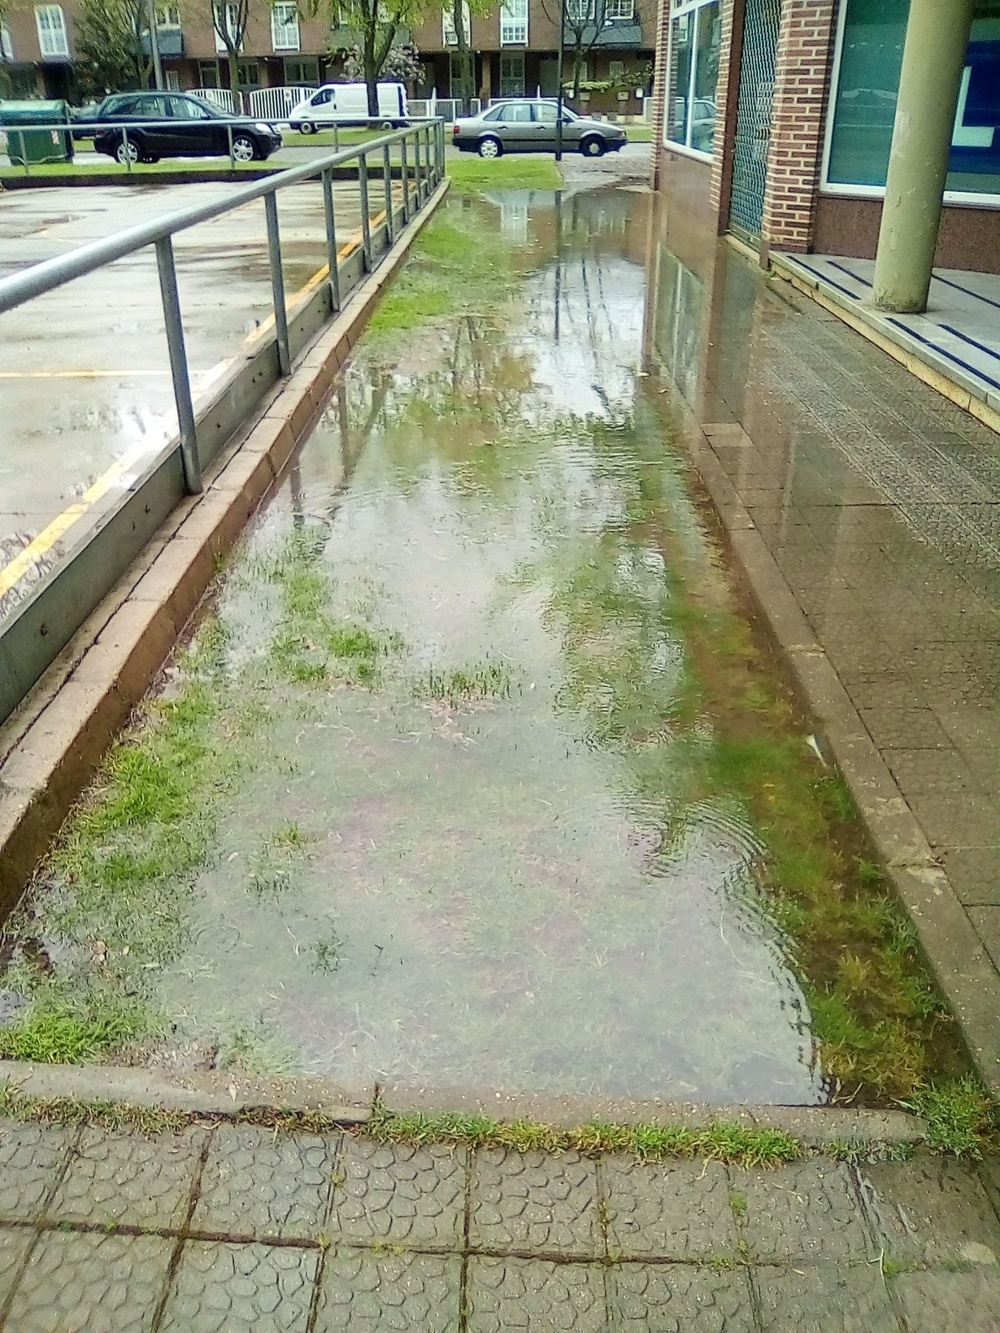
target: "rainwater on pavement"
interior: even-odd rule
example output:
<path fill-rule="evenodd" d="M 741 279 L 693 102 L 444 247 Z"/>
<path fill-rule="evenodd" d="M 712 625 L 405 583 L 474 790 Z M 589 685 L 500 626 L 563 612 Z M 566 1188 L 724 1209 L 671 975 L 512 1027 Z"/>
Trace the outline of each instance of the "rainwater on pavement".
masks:
<path fill-rule="evenodd" d="M 69 876 L 41 885 L 12 925 L 10 989 L 41 954 L 48 973 L 125 987 L 163 1014 L 172 1043 L 217 1046 L 219 1063 L 403 1083 L 730 1101 L 816 1103 L 830 1096 L 796 960 L 756 891 L 763 843 L 736 792 L 696 780 L 716 719 L 692 704 L 693 665 L 686 630 L 694 607 L 729 613 L 733 599 L 724 565 L 691 494 L 665 388 L 642 370 L 649 195 L 638 189 L 603 189 L 563 196 L 515 191 L 483 201 L 451 197 L 444 219 L 477 227 L 483 247 L 506 247 L 517 278 L 500 297 L 486 287 L 449 315 L 402 335 L 382 330 L 363 340 L 320 421 L 230 566 L 194 645 L 216 692 L 217 779 L 205 799 L 210 828 L 201 862 L 147 899 L 83 902 Z M 203 669 L 182 661 L 168 671 L 162 700 L 183 699 L 186 680 Z"/>

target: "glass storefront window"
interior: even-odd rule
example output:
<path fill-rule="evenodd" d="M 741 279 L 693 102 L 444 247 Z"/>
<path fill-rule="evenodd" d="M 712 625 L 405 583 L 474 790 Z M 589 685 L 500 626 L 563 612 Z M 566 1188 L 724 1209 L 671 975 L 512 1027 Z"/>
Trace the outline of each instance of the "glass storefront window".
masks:
<path fill-rule="evenodd" d="M 719 0 L 695 0 L 674 6 L 679 11 L 672 16 L 668 78 L 667 141 L 709 154 L 713 149 L 720 38 Z"/>
<path fill-rule="evenodd" d="M 829 185 L 884 187 L 889 155 L 910 0 L 847 0 L 826 180 Z M 1000 194 L 1000 7 L 995 0 L 977 0 L 956 117 L 947 187 L 951 191 Z"/>

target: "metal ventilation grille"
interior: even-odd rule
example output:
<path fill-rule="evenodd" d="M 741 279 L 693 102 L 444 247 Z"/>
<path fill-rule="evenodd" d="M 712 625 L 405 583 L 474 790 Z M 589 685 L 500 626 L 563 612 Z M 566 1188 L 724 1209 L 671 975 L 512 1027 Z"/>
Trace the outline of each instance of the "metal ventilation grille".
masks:
<path fill-rule="evenodd" d="M 730 224 L 733 229 L 755 238 L 760 234 L 764 201 L 776 57 L 780 20 L 781 0 L 747 0 L 745 10 L 730 209 Z"/>

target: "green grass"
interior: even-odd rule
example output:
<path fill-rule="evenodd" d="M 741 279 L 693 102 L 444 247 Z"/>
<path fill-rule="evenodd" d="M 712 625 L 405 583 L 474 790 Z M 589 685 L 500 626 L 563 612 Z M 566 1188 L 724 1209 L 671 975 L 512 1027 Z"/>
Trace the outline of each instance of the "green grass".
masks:
<path fill-rule="evenodd" d="M 968 1076 L 918 1090 L 904 1104 L 927 1121 L 927 1143 L 932 1150 L 958 1157 L 981 1158 L 986 1151 L 996 1151 L 1000 1145 L 1000 1112 L 975 1078 Z"/>
<path fill-rule="evenodd" d="M 527 189 L 554 191 L 562 187 L 561 173 L 553 158 L 546 155 L 516 155 L 487 160 L 470 153 L 449 159 L 446 165 L 447 174 L 456 190 L 473 193 L 494 190 Z"/>
<path fill-rule="evenodd" d="M 648 143 L 652 142 L 652 126 L 642 123 L 633 123 L 626 126 L 628 142 L 635 142 Z"/>
<path fill-rule="evenodd" d="M 378 1140 L 410 1144 L 449 1143 L 477 1147 L 504 1147 L 523 1152 L 537 1150 L 554 1152 L 576 1150 L 592 1156 L 605 1152 L 627 1152 L 644 1161 L 661 1161 L 679 1158 L 705 1158 L 748 1167 L 774 1166 L 799 1159 L 804 1149 L 796 1138 L 784 1131 L 748 1127 L 722 1121 L 698 1129 L 649 1123 L 627 1126 L 595 1121 L 577 1129 L 565 1130 L 522 1120 L 503 1122 L 484 1116 L 455 1113 L 429 1117 L 418 1113 L 394 1114 L 377 1105 L 364 1133 Z"/>
<path fill-rule="evenodd" d="M 225 158 L 201 159 L 170 159 L 155 163 L 141 163 L 133 165 L 131 173 L 110 158 L 103 158 L 99 165 L 72 163 L 32 163 L 27 178 L 37 177 L 76 177 L 83 176 L 99 178 L 107 177 L 116 179 L 130 175 L 153 176 L 176 172 L 208 172 L 231 171 L 237 174 L 259 170 L 282 170 L 282 166 L 266 162 L 237 163 L 233 165 Z M 0 168 L 0 179 L 26 177 L 23 167 L 7 166 Z M 92 162 L 95 155 L 88 155 Z"/>
<path fill-rule="evenodd" d="M 0 1058 L 45 1063 L 81 1064 L 93 1060 L 104 1052 L 128 1041 L 145 1031 L 147 1023 L 138 1008 L 131 1013 L 125 1009 L 105 1015 L 83 1012 L 79 1014 L 35 1008 L 29 1010 L 21 1021 L 0 1030 Z"/>
<path fill-rule="evenodd" d="M 483 663 L 445 671 L 431 668 L 426 676 L 417 682 L 414 691 L 417 697 L 438 700 L 457 708 L 487 701 L 507 698 L 511 695 L 512 683 L 509 667 L 502 663 L 487 661 Z"/>

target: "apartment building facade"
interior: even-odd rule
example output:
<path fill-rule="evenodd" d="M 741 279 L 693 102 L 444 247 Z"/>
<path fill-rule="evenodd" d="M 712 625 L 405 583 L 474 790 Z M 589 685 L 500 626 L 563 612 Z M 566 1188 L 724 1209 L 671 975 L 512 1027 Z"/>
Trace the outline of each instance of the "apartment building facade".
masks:
<path fill-rule="evenodd" d="M 708 234 L 732 233 L 766 257 L 773 250 L 873 258 L 876 252 L 911 0 L 661 0 L 658 30 L 658 71 L 653 100 L 656 182 L 667 199 L 679 202 Z M 975 0 L 956 115 L 936 261 L 940 267 L 1000 272 L 1000 0 Z"/>
<path fill-rule="evenodd" d="M 565 73 L 569 79 L 573 66 L 572 49 L 579 44 L 584 57 L 581 73 L 581 103 L 591 109 L 636 115 L 642 108 L 642 96 L 649 91 L 657 21 L 657 0 L 567 0 L 570 18 L 566 31 Z M 354 44 L 356 36 L 349 25 L 330 21 L 329 11 L 312 17 L 291 0 L 252 0 L 239 63 L 239 88 L 244 90 L 285 85 L 313 85 L 342 76 L 344 58 L 337 52 Z M 555 94 L 557 81 L 559 0 L 507 0 L 487 17 L 465 17 L 468 44 L 474 54 L 476 93 L 484 99 L 498 95 Z M 78 0 L 43 5 L 14 0 L 0 29 L 0 61 L 16 96 L 73 96 Z M 166 84 L 173 89 L 228 86 L 227 52 L 212 19 L 212 0 L 183 0 L 179 3 L 157 5 L 157 42 Z M 417 96 L 457 96 L 457 36 L 449 13 L 432 8 L 419 25 L 398 35 L 401 41 L 412 41 L 420 52 L 422 74 L 410 91 Z"/>

